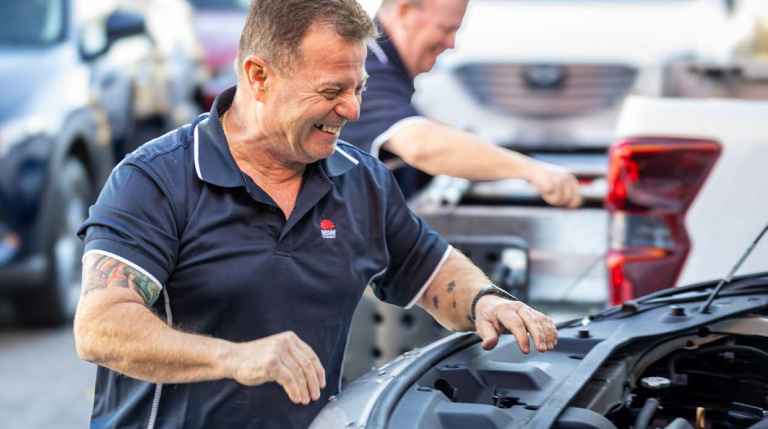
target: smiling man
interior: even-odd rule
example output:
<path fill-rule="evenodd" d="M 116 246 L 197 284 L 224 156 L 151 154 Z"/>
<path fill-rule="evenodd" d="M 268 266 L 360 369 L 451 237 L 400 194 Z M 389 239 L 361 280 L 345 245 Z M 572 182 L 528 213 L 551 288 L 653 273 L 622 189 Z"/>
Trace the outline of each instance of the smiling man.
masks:
<path fill-rule="evenodd" d="M 365 78 L 366 41 L 376 36 L 373 23 L 355 0 L 256 0 L 252 4 L 240 44 L 238 85 L 219 95 L 210 111 L 191 124 L 148 143 L 126 158 L 113 172 L 80 232 L 85 242 L 83 289 L 75 321 L 76 347 L 81 358 L 99 364 L 91 427 L 306 428 L 331 395 L 339 393 L 342 363 L 353 313 L 367 284 L 381 300 L 405 307 L 420 304 L 451 330 L 478 330 L 487 349 L 494 348 L 504 326 L 511 330 L 525 353 L 532 345 L 542 352 L 553 349 L 558 337 L 552 320 L 490 285 L 487 277 L 410 212 L 389 171 L 376 159 L 336 139 L 346 123 L 357 119 Z"/>
<path fill-rule="evenodd" d="M 561 167 L 536 161 L 521 154 L 484 141 L 474 134 L 462 131 L 423 116 L 410 101 L 415 93 L 414 78 L 420 74 L 428 72 L 434 67 L 438 56 L 446 50 L 454 47 L 455 38 L 467 8 L 468 0 L 383 0 L 376 19 L 385 31 L 375 43 L 371 43 L 366 65 L 370 78 L 359 121 L 343 129 L 341 138 L 378 157 L 383 149 L 399 157 L 409 165 L 432 175 L 441 174 L 473 180 L 487 181 L 520 178 L 532 184 L 548 204 L 577 208 L 583 200 L 575 175 Z M 413 171 L 406 168 L 397 172 L 407 194 L 414 192 Z"/>

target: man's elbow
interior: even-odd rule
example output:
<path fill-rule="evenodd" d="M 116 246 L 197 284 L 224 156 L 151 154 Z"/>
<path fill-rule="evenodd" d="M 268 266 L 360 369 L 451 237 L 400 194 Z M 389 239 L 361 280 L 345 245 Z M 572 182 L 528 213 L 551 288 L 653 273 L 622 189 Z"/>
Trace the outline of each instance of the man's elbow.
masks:
<path fill-rule="evenodd" d="M 99 363 L 98 343 L 97 336 L 92 327 L 94 325 L 91 323 L 84 317 L 78 315 L 75 317 L 74 330 L 73 328 L 76 351 L 81 360 L 93 363 Z"/>
<path fill-rule="evenodd" d="M 410 166 L 428 172 L 432 170 L 431 161 L 434 157 L 435 153 L 434 149 L 428 144 L 422 140 L 415 140 L 399 143 L 395 145 L 389 145 L 388 150 L 403 159 L 404 162 Z"/>

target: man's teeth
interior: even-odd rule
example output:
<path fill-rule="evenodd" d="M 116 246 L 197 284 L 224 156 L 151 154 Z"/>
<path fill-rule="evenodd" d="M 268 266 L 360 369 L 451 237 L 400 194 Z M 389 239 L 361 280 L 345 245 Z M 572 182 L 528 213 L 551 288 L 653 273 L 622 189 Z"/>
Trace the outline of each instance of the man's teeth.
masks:
<path fill-rule="evenodd" d="M 341 129 L 341 127 L 334 127 L 323 125 L 320 127 L 322 131 L 333 134 L 339 133 Z"/>

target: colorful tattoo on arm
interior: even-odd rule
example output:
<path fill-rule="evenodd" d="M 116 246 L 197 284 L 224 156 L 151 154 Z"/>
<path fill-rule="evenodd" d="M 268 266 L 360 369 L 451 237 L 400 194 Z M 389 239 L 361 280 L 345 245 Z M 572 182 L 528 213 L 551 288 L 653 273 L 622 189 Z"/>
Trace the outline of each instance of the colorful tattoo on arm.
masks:
<path fill-rule="evenodd" d="M 130 266 L 124 265 L 123 271 L 127 277 L 129 282 L 133 285 L 133 289 L 141 296 L 147 306 L 150 307 L 156 302 L 159 297 L 161 289 L 160 286 L 153 282 L 149 277 Z"/>
<path fill-rule="evenodd" d="M 86 272 L 88 273 L 83 283 L 82 295 L 84 296 L 112 285 L 124 288 L 132 288 L 142 299 L 146 306 L 150 307 L 156 302 L 160 295 L 161 287 L 154 282 L 147 276 L 134 268 L 127 265 L 113 258 L 102 255 L 93 255 L 86 258 Z"/>

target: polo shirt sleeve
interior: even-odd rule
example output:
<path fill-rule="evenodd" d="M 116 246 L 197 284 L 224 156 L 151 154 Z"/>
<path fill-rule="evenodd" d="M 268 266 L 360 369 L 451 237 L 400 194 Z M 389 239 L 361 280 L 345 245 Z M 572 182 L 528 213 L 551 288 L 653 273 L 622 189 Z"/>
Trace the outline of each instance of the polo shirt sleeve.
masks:
<path fill-rule="evenodd" d="M 162 287 L 167 280 L 175 265 L 179 243 L 176 223 L 171 203 L 156 180 L 134 164 L 122 164 L 113 171 L 95 203 L 89 210 L 89 216 L 80 228 L 78 235 L 85 242 L 85 254 L 97 253 L 113 257 L 133 267 L 147 275 Z"/>
<path fill-rule="evenodd" d="M 412 307 L 419 299 L 442 267 L 451 251 L 452 247 L 420 218 L 409 209 L 396 182 L 390 173 L 388 183 L 388 195 L 386 207 L 385 232 L 389 263 L 384 275 L 370 284 L 379 300 L 407 308 Z"/>
<path fill-rule="evenodd" d="M 367 83 L 367 89 L 362 95 L 360 116 L 357 121 L 349 123 L 343 128 L 340 138 L 377 157 L 383 144 L 401 128 L 413 122 L 426 121 L 427 119 L 420 114 L 411 102 L 412 93 L 400 83 L 393 73 L 382 70 L 380 71 L 373 71 Z"/>

